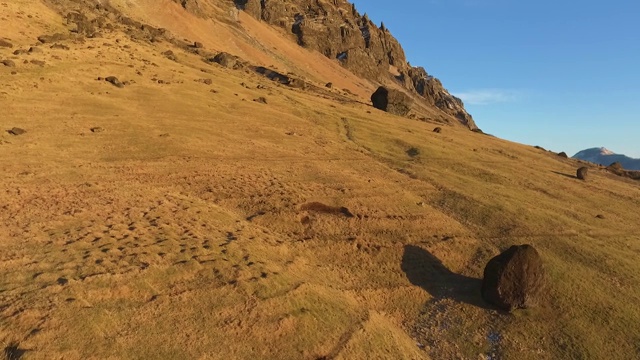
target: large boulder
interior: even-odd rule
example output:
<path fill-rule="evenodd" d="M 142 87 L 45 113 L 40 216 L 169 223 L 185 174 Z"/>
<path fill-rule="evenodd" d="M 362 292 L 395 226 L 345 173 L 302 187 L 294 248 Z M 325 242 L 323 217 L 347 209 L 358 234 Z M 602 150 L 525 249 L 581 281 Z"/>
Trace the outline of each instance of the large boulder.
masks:
<path fill-rule="evenodd" d="M 546 280 L 541 258 L 536 250 L 530 245 L 514 245 L 488 262 L 484 270 L 484 275 L 481 292 L 484 300 L 502 309 L 509 311 L 520 308 L 527 308 L 535 305 L 542 299 Z"/>
<path fill-rule="evenodd" d="M 579 167 L 581 168 L 577 169 L 576 177 L 581 180 L 586 180 L 587 178 L 588 172 L 588 168 L 586 167 Z"/>
<path fill-rule="evenodd" d="M 371 100 L 375 108 L 391 113 L 402 116 L 404 116 L 408 114 L 413 104 L 413 100 L 403 92 L 398 90 L 390 89 L 380 86 L 371 96 Z"/>

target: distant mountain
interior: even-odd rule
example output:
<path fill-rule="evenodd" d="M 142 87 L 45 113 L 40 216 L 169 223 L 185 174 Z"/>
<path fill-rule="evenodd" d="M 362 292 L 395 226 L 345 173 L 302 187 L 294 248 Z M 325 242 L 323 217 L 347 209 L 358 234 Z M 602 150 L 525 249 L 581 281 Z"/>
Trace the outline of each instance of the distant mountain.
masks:
<path fill-rule="evenodd" d="M 632 158 L 622 154 L 617 154 L 603 147 L 598 148 L 592 148 L 580 151 L 573 156 L 574 158 L 591 162 L 607 166 L 615 162 L 619 162 L 625 170 L 640 170 L 640 159 Z"/>

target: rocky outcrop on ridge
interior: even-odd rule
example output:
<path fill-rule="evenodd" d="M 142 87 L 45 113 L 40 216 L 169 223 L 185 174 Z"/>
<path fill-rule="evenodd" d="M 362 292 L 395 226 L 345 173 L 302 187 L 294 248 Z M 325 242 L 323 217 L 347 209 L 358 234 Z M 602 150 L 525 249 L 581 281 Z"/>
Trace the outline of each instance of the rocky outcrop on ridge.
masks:
<path fill-rule="evenodd" d="M 406 89 L 421 96 L 429 104 L 456 118 L 464 125 L 472 129 L 477 128 L 471 116 L 467 113 L 461 100 L 449 94 L 440 81 L 427 73 L 423 67 L 412 67 L 407 61 L 402 47 L 382 23 L 379 28 L 365 14 L 361 15 L 353 5 L 344 0 L 321 1 L 317 0 L 301 0 L 293 2 L 286 0 L 233 0 L 236 6 L 259 20 L 290 30 L 294 39 L 300 45 L 320 52 L 329 58 L 336 59 L 345 67 L 354 73 L 366 79 L 381 82 L 391 77 Z M 391 74 L 390 69 L 394 70 L 395 75 Z"/>

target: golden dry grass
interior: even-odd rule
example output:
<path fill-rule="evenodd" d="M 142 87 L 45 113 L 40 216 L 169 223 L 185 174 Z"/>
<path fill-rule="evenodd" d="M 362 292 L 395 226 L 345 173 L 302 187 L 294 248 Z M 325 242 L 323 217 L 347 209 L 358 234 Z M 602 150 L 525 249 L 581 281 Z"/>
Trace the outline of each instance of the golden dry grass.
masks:
<path fill-rule="evenodd" d="M 432 132 L 434 124 L 387 115 L 357 101 L 346 102 L 280 86 L 254 74 L 207 65 L 194 55 L 178 52 L 179 64 L 161 56 L 171 45 L 134 43 L 118 32 L 80 44 L 69 42 L 70 51 L 43 48 L 44 52 L 17 57 L 47 61 L 44 67 L 18 62 L 17 68 L 0 68 L 0 101 L 3 111 L 0 141 L 0 344 L 25 351 L 23 359 L 188 358 L 213 359 L 418 359 L 477 358 L 490 355 L 502 359 L 634 359 L 640 356 L 640 285 L 639 184 L 593 167 L 586 183 L 572 177 L 579 163 L 530 147 L 467 131 L 461 127 L 445 127 L 440 135 Z M 509 315 L 494 311 L 480 300 L 478 287 L 484 263 L 510 244 L 532 243 L 543 257 L 551 281 L 547 305 Z M 38 2 L 16 1 L 0 6 L 0 24 L 17 47 L 26 48 L 63 21 Z M 136 82 L 122 89 L 94 79 L 111 75 Z M 353 218 L 336 211 L 315 211 L 314 201 L 334 210 L 346 206 Z M 4 131 L 17 125 L 28 132 L 15 137 Z M 306 57 L 291 58 L 292 66 L 302 69 Z M 28 31 L 16 31 L 32 14 Z M 0 49 L 0 58 L 13 58 L 9 49 Z M 336 64 L 315 64 L 329 73 Z M 265 95 L 268 105 L 251 101 Z M 406 154 L 411 147 L 420 151 L 416 157 Z M 196 80 L 212 78 L 210 87 Z M 99 126 L 105 130 L 95 134 L 88 129 Z"/>

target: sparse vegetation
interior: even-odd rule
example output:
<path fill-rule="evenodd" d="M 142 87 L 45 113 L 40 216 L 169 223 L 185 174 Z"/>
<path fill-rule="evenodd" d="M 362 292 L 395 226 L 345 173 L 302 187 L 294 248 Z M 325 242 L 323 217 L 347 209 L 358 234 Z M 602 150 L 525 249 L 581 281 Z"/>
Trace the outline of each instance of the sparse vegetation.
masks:
<path fill-rule="evenodd" d="M 71 49 L 63 51 L 41 46 L 42 52 L 9 56 L 47 62 L 45 67 L 16 60 L 16 68 L 0 67 L 0 91 L 5 127 L 0 134 L 0 161 L 3 165 L 0 198 L 0 334 L 6 356 L 75 359 L 95 358 L 146 359 L 201 358 L 224 359 L 443 359 L 492 357 L 506 359 L 638 359 L 640 334 L 640 234 L 638 230 L 639 183 L 594 166 L 587 183 L 575 181 L 577 162 L 527 146 L 473 133 L 461 125 L 447 126 L 445 134 L 433 133 L 434 126 L 446 123 L 440 110 L 420 109 L 423 122 L 372 110 L 368 100 L 375 87 L 345 71 L 337 62 L 290 44 L 279 31 L 251 19 L 229 25 L 182 13 L 181 6 L 158 7 L 155 1 L 109 1 L 133 17 L 172 30 L 189 48 L 140 36 L 138 24 L 103 32 L 99 37 L 59 40 Z M 513 244 L 533 243 L 548 275 L 549 300 L 541 306 L 505 315 L 482 300 L 480 286 L 485 264 Z M 66 1 L 49 2 L 14 0 L 0 7 L 2 35 L 14 48 L 0 48 L 3 58 L 17 49 L 28 49 L 42 33 L 68 32 L 65 19 L 52 10 Z M 255 86 L 269 80 L 249 69 L 217 66 L 192 51 L 195 33 L 206 48 L 244 55 L 256 63 L 301 74 L 311 86 L 305 90 L 270 81 L 268 90 Z M 120 88 L 95 78 L 109 74 L 135 82 Z M 199 81 L 205 71 L 215 82 L 215 90 Z M 180 64 L 161 55 L 170 46 Z M 20 137 L 6 131 L 15 126 L 28 130 Z M 268 95 L 268 106 L 250 100 Z M 212 18 L 229 16 L 213 8 Z M 69 9 L 86 11 L 75 0 Z M 408 156 L 412 146 L 424 156 Z M 330 80 L 335 87 L 331 92 L 323 86 Z M 336 91 L 348 87 L 350 95 Z"/>

